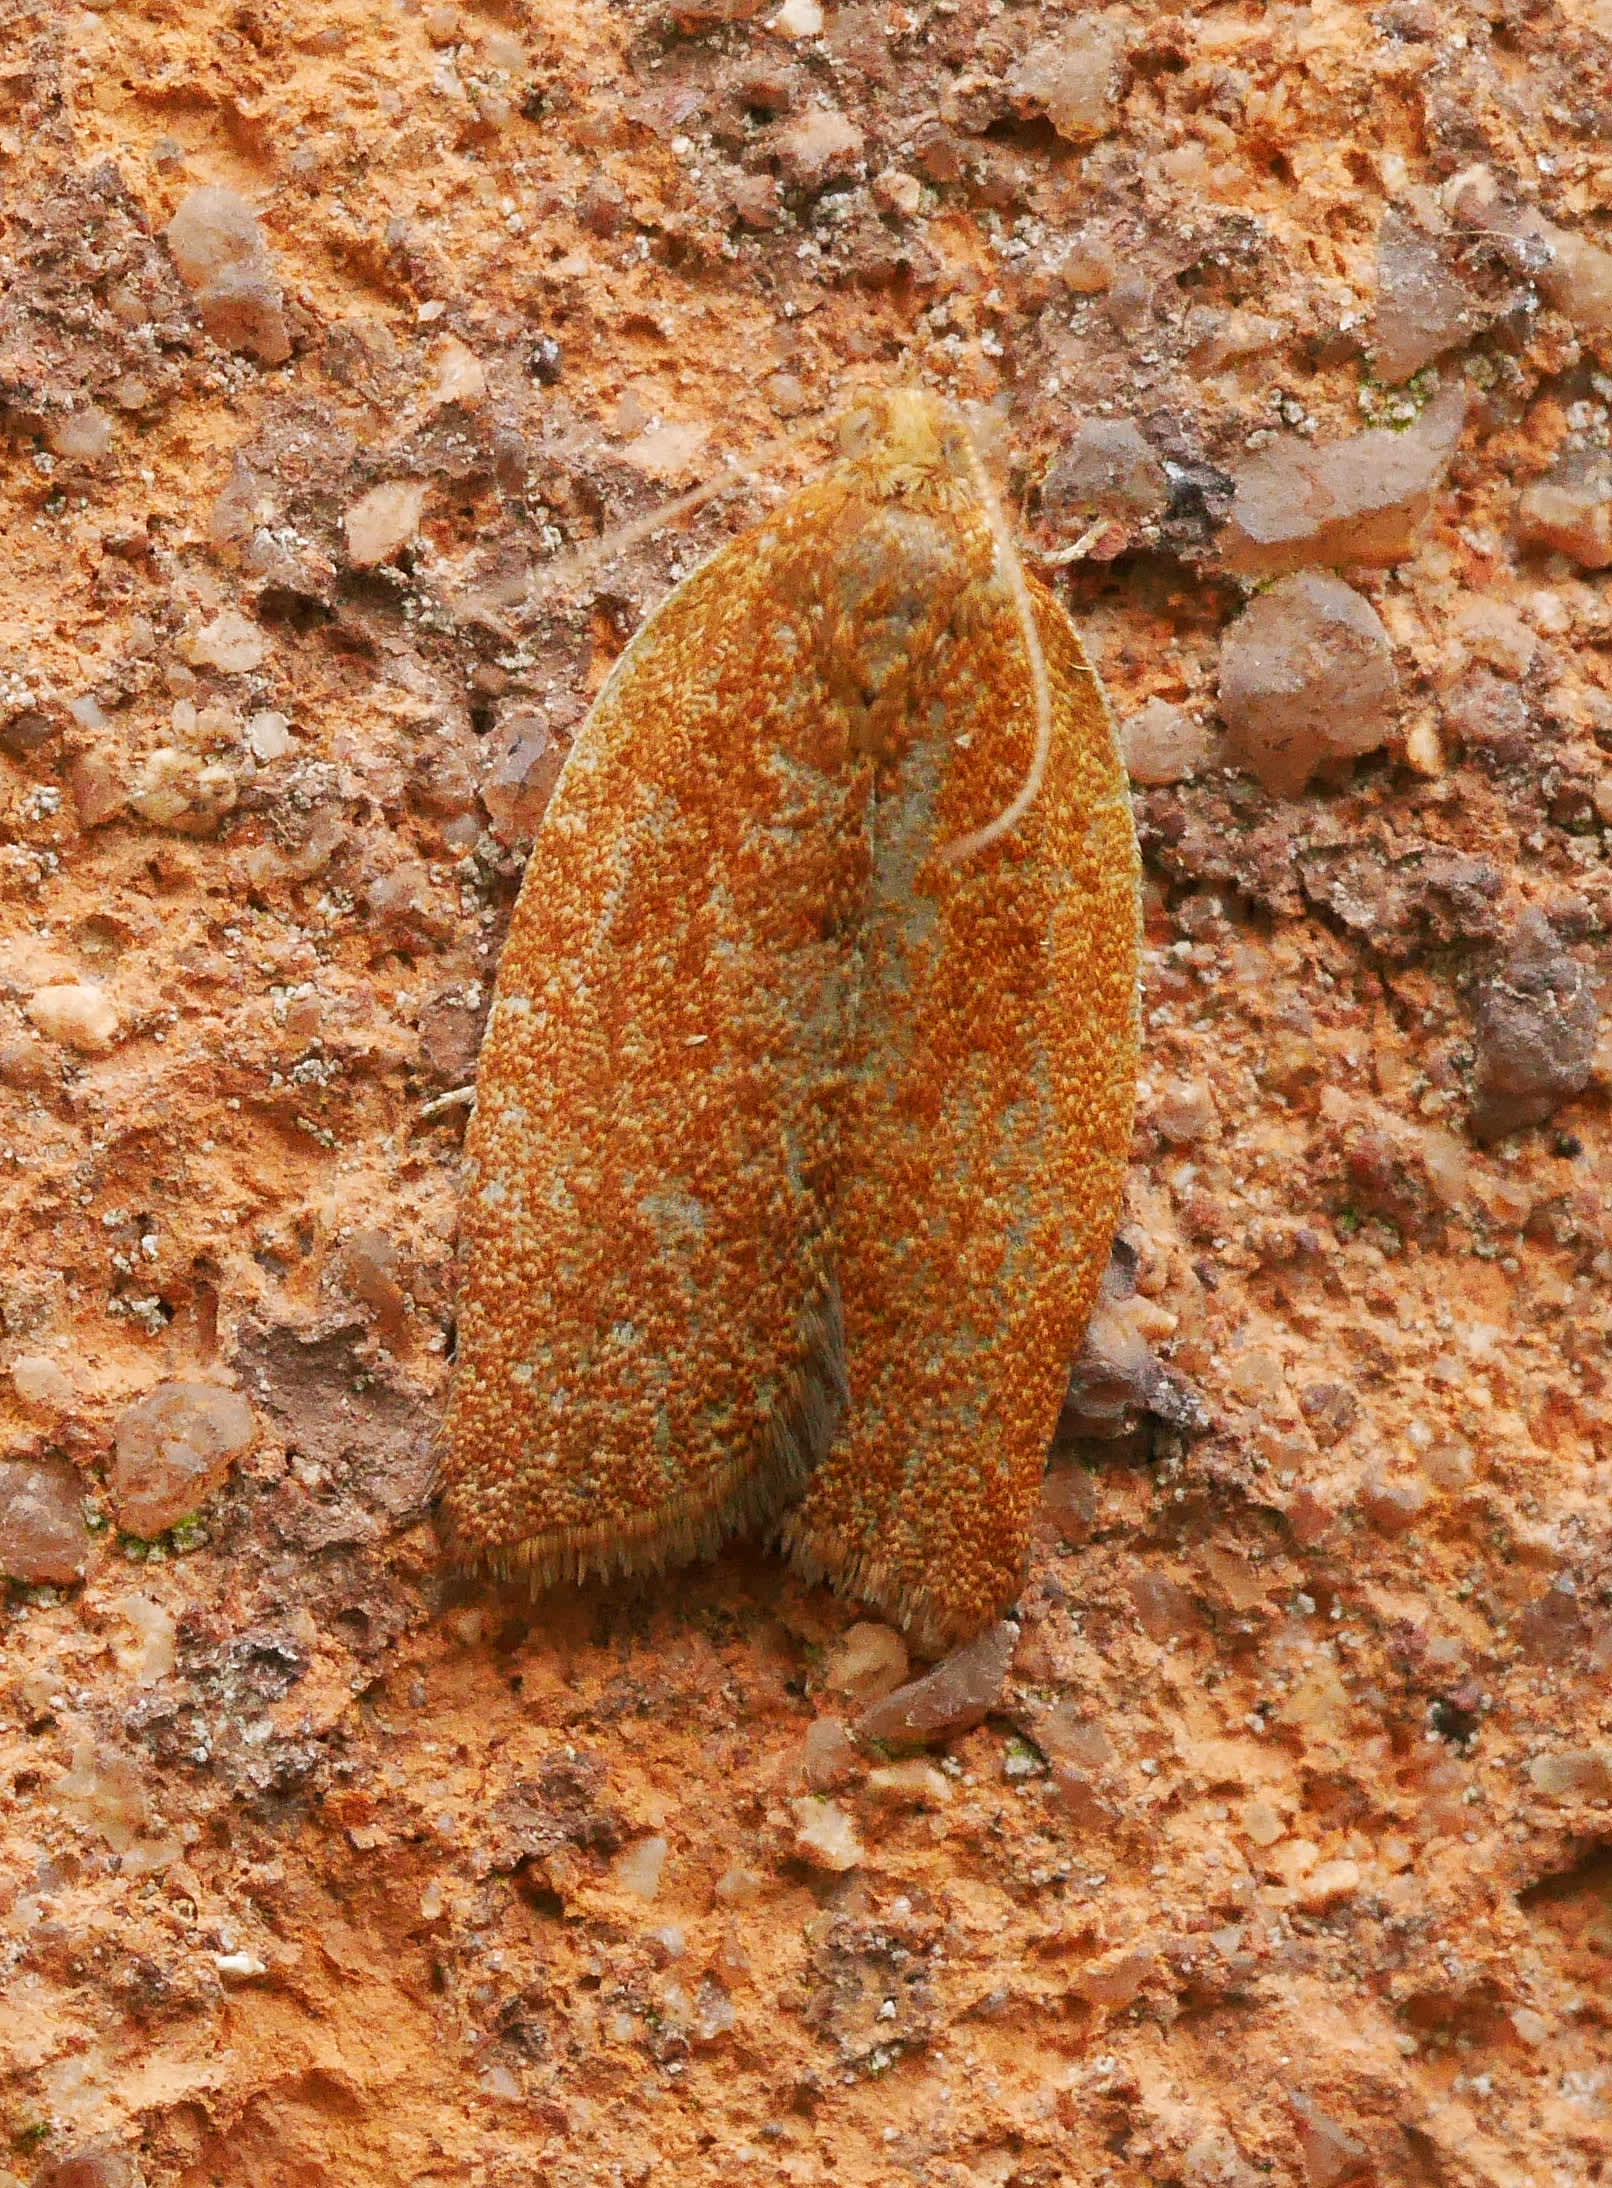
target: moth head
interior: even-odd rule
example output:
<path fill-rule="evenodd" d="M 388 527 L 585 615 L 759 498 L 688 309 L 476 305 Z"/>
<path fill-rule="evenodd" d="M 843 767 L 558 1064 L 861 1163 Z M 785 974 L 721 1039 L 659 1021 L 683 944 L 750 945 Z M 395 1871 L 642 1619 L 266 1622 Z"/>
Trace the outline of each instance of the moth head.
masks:
<path fill-rule="evenodd" d="M 881 475 L 965 479 L 971 477 L 971 439 L 967 425 L 949 403 L 921 388 L 907 387 L 868 393 L 843 416 L 837 429 L 838 451 L 847 461 L 871 464 Z"/>
<path fill-rule="evenodd" d="M 959 408 L 921 389 L 910 387 L 868 394 L 843 417 L 837 433 L 842 459 L 860 473 L 863 487 L 879 496 L 914 500 L 920 506 L 969 498 L 983 511 L 996 542 L 996 574 L 1010 596 L 1022 636 L 1034 727 L 1034 747 L 1025 777 L 1011 802 L 981 827 L 943 845 L 940 855 L 946 865 L 962 864 L 1015 830 L 1040 793 L 1051 745 L 1052 707 L 1047 670 L 1032 599 L 1003 509 L 989 478 L 978 441 Z"/>

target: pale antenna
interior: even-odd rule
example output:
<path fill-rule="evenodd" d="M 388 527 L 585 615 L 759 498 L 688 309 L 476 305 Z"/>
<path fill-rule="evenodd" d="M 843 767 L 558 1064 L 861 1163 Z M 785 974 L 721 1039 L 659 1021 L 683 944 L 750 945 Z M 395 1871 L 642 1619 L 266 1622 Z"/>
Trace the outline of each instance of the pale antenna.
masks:
<path fill-rule="evenodd" d="M 1035 736 L 1030 765 L 1013 799 L 986 825 L 946 844 L 938 855 L 944 864 L 958 865 L 1012 832 L 1031 808 L 1043 785 L 1051 746 L 1052 710 L 1049 676 L 1026 577 L 998 496 L 990 481 L 975 437 L 962 419 L 970 476 L 993 533 L 997 568 L 1013 600 L 1027 657 L 1035 719 Z"/>

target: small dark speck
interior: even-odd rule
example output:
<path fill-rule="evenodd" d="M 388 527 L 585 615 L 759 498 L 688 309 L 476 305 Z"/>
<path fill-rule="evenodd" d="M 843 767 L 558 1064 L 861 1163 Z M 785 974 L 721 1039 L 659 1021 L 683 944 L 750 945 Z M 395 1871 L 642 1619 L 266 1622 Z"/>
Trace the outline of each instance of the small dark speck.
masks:
<path fill-rule="evenodd" d="M 1433 1701 L 1429 1709 L 1429 1722 L 1432 1729 L 1443 1739 L 1456 1745 L 1467 1746 L 1476 1738 L 1481 1719 L 1476 1711 L 1462 1706 L 1453 1699 L 1442 1697 Z"/>

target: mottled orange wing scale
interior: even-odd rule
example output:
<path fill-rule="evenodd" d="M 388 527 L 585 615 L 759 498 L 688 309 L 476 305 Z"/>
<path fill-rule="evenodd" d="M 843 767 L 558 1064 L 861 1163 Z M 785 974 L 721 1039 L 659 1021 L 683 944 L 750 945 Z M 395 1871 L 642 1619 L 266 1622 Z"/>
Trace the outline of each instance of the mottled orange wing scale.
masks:
<path fill-rule="evenodd" d="M 974 1632 L 1017 1593 L 1043 1456 L 1117 1213 L 1135 1071 L 1136 856 L 1124 786 L 1101 696 L 1063 611 L 1038 589 L 1034 613 L 1053 681 L 1052 746 L 1044 788 L 1012 836 L 955 865 L 941 852 L 1006 807 L 1027 770 L 1036 731 L 1024 643 L 963 430 L 926 397 L 890 396 L 852 422 L 859 450 L 683 582 L 629 647 L 587 721 L 538 835 L 502 963 L 471 1126 L 458 1367 L 446 1431 L 443 1508 L 458 1553 L 548 1581 L 681 1559 L 793 1504 L 784 1537 L 801 1568 L 857 1591 L 938 1643 Z"/>
<path fill-rule="evenodd" d="M 918 746 L 881 785 L 874 821 L 875 884 L 854 1040 L 855 1082 L 841 1136 L 836 1243 L 850 1397 L 829 1451 L 783 1531 L 797 1565 L 873 1602 L 935 1649 L 973 1636 L 1018 1595 L 1049 1442 L 1115 1229 L 1131 1130 L 1137 1057 L 1138 864 L 1129 803 L 1103 698 L 1065 613 L 1039 586 L 1031 589 L 1054 702 L 1051 750 L 1042 790 L 1011 837 L 950 868 L 936 853 L 1007 806 L 1030 761 L 1034 725 L 1018 619 L 1002 585 L 985 576 L 964 615 L 966 639 L 929 693 L 946 718 L 955 756 L 940 772 Z M 972 539 L 979 568 L 990 570 L 988 529 Z"/>

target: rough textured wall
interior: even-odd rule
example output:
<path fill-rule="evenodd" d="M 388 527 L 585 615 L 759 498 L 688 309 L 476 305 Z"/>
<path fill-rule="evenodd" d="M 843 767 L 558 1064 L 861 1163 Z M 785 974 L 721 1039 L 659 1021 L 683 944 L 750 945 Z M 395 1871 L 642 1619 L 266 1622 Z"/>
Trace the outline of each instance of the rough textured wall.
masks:
<path fill-rule="evenodd" d="M 1607 1093 L 1600 1015 L 1611 816 L 1612 9 L 1503 0 L 1072 10 L 980 0 L 456 6 L 98 4 L 9 8 L 0 31 L 0 1131 L 4 1621 L 0 2179 L 77 2188 L 325 2183 L 1391 2184 L 1564 2188 L 1601 2178 L 1612 2136 Z M 848 1730 L 904 1671 L 899 1645 L 753 1548 L 655 1586 L 539 1606 L 445 1590 L 426 1498 L 451 1325 L 459 1104 L 526 843 L 589 692 L 672 575 L 811 465 L 808 442 L 729 502 L 545 595 L 534 570 L 871 380 L 907 373 L 983 405 L 1027 555 L 1058 571 L 1125 724 L 1148 868 L 1147 1059 L 1126 1229 L 1053 1472 L 1019 1625 L 929 1702 L 936 1744 L 904 1760 Z"/>

